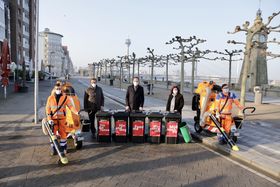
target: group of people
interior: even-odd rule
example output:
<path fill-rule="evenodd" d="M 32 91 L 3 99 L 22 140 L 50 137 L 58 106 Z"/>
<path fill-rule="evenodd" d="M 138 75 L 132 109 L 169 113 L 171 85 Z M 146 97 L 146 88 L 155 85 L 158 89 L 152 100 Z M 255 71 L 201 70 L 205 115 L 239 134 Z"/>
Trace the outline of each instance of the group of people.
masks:
<path fill-rule="evenodd" d="M 95 115 L 97 111 L 102 110 L 103 110 L 104 106 L 104 97 L 103 93 L 102 88 L 97 85 L 97 81 L 94 77 L 90 81 L 90 85 L 86 90 L 84 96 L 84 107 L 86 111 L 88 111 L 89 118 L 91 122 L 91 130 L 93 137 L 95 137 L 96 131 L 94 123 L 95 123 Z M 125 105 L 125 110 L 128 111 L 141 111 L 143 110 L 144 102 L 144 90 L 142 86 L 140 85 L 140 81 L 138 77 L 134 77 L 133 80 L 133 84 L 129 86 L 128 86 L 125 99 L 126 107 Z M 168 99 L 166 107 L 166 111 L 177 112 L 181 113 L 184 105 L 184 100 L 183 96 L 180 92 L 178 86 L 174 86 L 171 90 L 171 92 Z"/>
<path fill-rule="evenodd" d="M 66 141 L 67 137 L 67 133 L 64 128 L 67 126 L 66 117 L 66 106 L 75 114 L 79 114 L 77 108 L 73 106 L 73 102 L 64 94 L 62 92 L 62 84 L 58 82 L 55 86 L 53 92 L 49 97 L 47 101 L 46 110 L 47 118 L 50 122 L 54 124 L 54 131 L 60 135 L 60 146 L 66 153 L 67 145 Z M 94 139 L 96 137 L 95 118 L 95 114 L 99 111 L 104 109 L 104 96 L 103 91 L 101 87 L 97 85 L 97 81 L 94 77 L 90 81 L 90 86 L 85 90 L 84 97 L 84 108 L 88 113 L 89 118 L 91 123 L 91 132 Z M 216 117 L 220 118 L 222 122 L 224 129 L 228 133 L 232 124 L 233 120 L 231 116 L 232 104 L 234 103 L 241 109 L 243 108 L 238 101 L 234 93 L 230 93 L 227 83 L 222 86 L 222 93 L 217 96 L 217 110 Z M 142 111 L 144 104 L 144 88 L 138 83 L 140 82 L 138 77 L 134 77 L 132 85 L 128 86 L 125 99 L 126 104 L 125 109 L 128 111 Z M 167 100 L 166 111 L 173 112 L 177 112 L 182 114 L 182 110 L 184 106 L 184 98 L 180 91 L 179 86 L 173 86 Z M 54 151 L 53 147 L 52 149 L 53 153 Z"/>

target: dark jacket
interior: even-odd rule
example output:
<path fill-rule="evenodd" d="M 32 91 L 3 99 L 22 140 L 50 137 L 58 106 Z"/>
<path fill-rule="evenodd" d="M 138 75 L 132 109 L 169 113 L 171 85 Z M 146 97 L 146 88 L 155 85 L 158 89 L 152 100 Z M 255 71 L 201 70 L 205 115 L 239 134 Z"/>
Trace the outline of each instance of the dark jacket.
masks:
<path fill-rule="evenodd" d="M 100 110 L 102 105 L 103 107 L 104 105 L 104 97 L 103 92 L 101 87 L 97 86 L 94 89 L 91 85 L 90 87 L 86 89 L 84 96 L 84 109 L 87 110 Z"/>
<path fill-rule="evenodd" d="M 144 103 L 144 91 L 142 86 L 138 85 L 136 91 L 134 89 L 134 85 L 130 85 L 127 90 L 126 97 L 126 106 L 129 106 L 130 110 L 139 110 L 139 107 L 143 107 Z"/>
<path fill-rule="evenodd" d="M 184 99 L 182 94 L 178 93 L 175 97 L 175 105 L 174 110 L 177 110 L 180 114 L 182 111 L 182 109 L 184 105 Z M 166 111 L 170 111 L 171 101 L 173 97 L 173 96 L 174 95 L 170 94 L 168 99 L 166 107 Z"/>

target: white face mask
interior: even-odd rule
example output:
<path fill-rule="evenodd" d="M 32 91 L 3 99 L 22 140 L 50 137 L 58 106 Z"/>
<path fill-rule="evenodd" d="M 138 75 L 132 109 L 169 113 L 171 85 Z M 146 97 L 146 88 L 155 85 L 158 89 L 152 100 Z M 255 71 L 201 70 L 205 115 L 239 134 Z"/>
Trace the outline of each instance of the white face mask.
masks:
<path fill-rule="evenodd" d="M 55 92 L 58 96 L 59 95 L 61 94 L 61 90 L 55 90 Z"/>
<path fill-rule="evenodd" d="M 139 84 L 139 82 L 134 81 L 133 84 L 134 86 L 138 86 Z"/>
<path fill-rule="evenodd" d="M 223 89 L 224 94 L 225 93 L 228 93 L 230 91 L 228 90 L 230 89 L 227 88 Z"/>
<path fill-rule="evenodd" d="M 179 90 L 173 90 L 173 94 L 177 95 L 178 91 Z"/>
<path fill-rule="evenodd" d="M 92 85 L 91 83 L 92 87 L 94 87 L 95 89 L 96 85 L 94 82 Z"/>

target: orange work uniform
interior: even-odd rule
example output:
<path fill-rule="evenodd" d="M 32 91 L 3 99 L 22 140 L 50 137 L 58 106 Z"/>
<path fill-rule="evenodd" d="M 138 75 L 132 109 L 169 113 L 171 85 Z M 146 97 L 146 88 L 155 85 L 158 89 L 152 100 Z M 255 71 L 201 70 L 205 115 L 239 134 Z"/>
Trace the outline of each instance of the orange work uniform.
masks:
<path fill-rule="evenodd" d="M 234 121 L 232 117 L 232 109 L 233 103 L 241 109 L 244 107 L 238 102 L 236 95 L 233 93 L 229 92 L 227 96 L 222 93 L 218 94 L 216 98 L 217 102 L 217 106 L 216 107 L 217 111 L 220 115 L 221 120 L 221 124 L 227 134 L 229 134 L 231 129 L 231 126 L 234 125 Z"/>
<path fill-rule="evenodd" d="M 58 102 L 57 103 L 55 94 L 51 94 L 48 98 L 46 106 L 46 112 L 48 121 L 49 120 L 53 120 L 54 122 L 54 133 L 57 134 L 57 131 L 61 137 L 61 139 L 67 139 L 67 133 L 66 114 L 66 105 L 72 112 L 77 113 L 79 113 L 78 112 L 72 104 L 70 100 L 68 99 L 66 95 L 61 95 Z M 56 113 L 55 111 L 61 106 L 61 107 Z"/>

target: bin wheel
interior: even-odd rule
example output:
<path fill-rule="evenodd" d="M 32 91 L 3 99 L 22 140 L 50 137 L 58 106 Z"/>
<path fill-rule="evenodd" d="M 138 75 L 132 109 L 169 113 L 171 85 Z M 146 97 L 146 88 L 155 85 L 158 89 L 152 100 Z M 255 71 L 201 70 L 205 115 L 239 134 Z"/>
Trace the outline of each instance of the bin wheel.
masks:
<path fill-rule="evenodd" d="M 235 143 L 237 142 L 238 138 L 237 136 L 233 136 L 232 139 Z"/>
<path fill-rule="evenodd" d="M 202 131 L 203 129 L 202 128 L 199 123 L 200 122 L 195 122 L 194 124 L 194 128 L 197 133 L 203 132 Z"/>
<path fill-rule="evenodd" d="M 76 147 L 77 150 L 81 149 L 83 145 L 83 141 L 77 141 L 76 144 L 77 144 Z"/>

